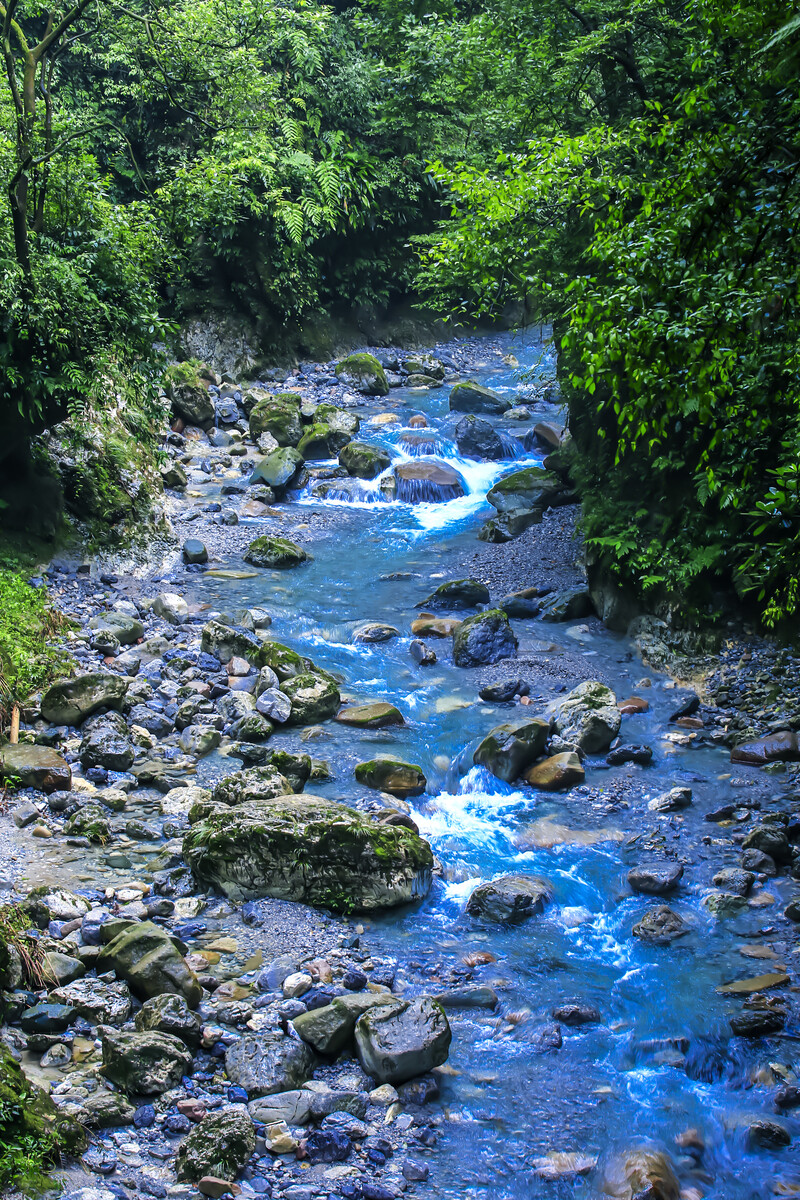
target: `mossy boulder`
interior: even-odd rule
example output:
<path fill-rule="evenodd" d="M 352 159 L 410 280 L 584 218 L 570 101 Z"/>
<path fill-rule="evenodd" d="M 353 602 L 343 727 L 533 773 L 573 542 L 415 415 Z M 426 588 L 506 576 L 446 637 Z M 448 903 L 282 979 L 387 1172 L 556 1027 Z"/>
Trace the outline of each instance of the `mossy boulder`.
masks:
<path fill-rule="evenodd" d="M 349 706 L 343 709 L 338 713 L 336 718 L 340 723 L 352 725 L 361 728 L 382 728 L 387 726 L 404 725 L 404 718 L 398 709 L 393 705 L 386 702 L 374 702 L 365 704 Z"/>
<path fill-rule="evenodd" d="M 206 383 L 200 376 L 197 364 L 190 362 L 182 362 L 171 365 L 167 370 L 165 377 L 166 390 L 174 413 L 190 425 L 206 429 L 211 428 L 215 422 L 215 409 Z"/>
<path fill-rule="evenodd" d="M 355 771 L 355 777 L 358 782 L 373 789 L 383 791 L 399 798 L 419 795 L 423 793 L 427 784 L 427 780 L 420 766 L 405 763 L 394 758 L 382 757 L 357 764 Z"/>
<path fill-rule="evenodd" d="M 183 1042 L 171 1035 L 151 1030 L 128 1032 L 105 1026 L 100 1029 L 103 1064 L 101 1069 L 104 1076 L 127 1094 L 138 1095 L 161 1094 L 176 1086 L 183 1076 L 191 1073 L 192 1055 Z"/>
<path fill-rule="evenodd" d="M 246 803 L 233 809 L 216 812 L 190 830 L 183 841 L 184 857 L 199 881 L 219 888 L 227 895 L 240 900 L 271 896 L 343 911 L 366 911 L 404 904 L 425 896 L 430 888 L 433 857 L 428 843 L 406 828 L 382 825 L 347 807 L 307 794 Z"/>
<path fill-rule="evenodd" d="M 365 395 L 374 396 L 385 396 L 390 391 L 384 368 L 373 355 L 366 353 L 356 353 L 346 357 L 336 365 L 336 375 L 342 383 Z"/>
<path fill-rule="evenodd" d="M 252 438 L 256 443 L 262 434 L 267 433 L 272 435 L 280 447 L 296 446 L 302 437 L 303 429 L 300 413 L 301 397 L 294 393 L 283 393 L 260 400 L 251 411 L 249 419 L 249 430 Z"/>
<path fill-rule="evenodd" d="M 44 1161 L 56 1159 L 60 1152 L 77 1155 L 86 1145 L 86 1136 L 80 1125 L 71 1117 L 59 1110 L 47 1094 L 27 1078 L 6 1044 L 0 1040 L 0 1143 L 5 1154 L 10 1154 L 15 1147 L 19 1148 L 21 1156 L 26 1146 L 29 1159 L 39 1152 Z M 31 1141 L 34 1148 L 34 1155 L 30 1151 Z M 35 1184 L 35 1180 L 21 1181 Z"/>
<path fill-rule="evenodd" d="M 449 402 L 450 411 L 470 413 L 484 413 L 501 415 L 508 411 L 512 406 L 508 400 L 494 392 L 472 381 L 467 381 L 455 385 L 450 393 Z"/>
<path fill-rule="evenodd" d="M 261 646 L 259 654 L 259 665 L 269 667 L 282 682 L 313 669 L 313 664 L 310 659 L 304 657 L 279 642 L 267 641 Z"/>
<path fill-rule="evenodd" d="M 252 767 L 227 776 L 217 784 L 212 793 L 212 803 L 232 807 L 244 803 L 273 798 L 294 793 L 286 779 L 274 765 Z"/>
<path fill-rule="evenodd" d="M 328 424 L 332 429 L 344 432 L 352 436 L 360 430 L 360 420 L 356 413 L 345 409 L 339 408 L 332 404 L 324 402 L 315 407 L 313 421 Z"/>
<path fill-rule="evenodd" d="M 279 448 L 257 463 L 249 479 L 250 484 L 265 484 L 278 492 L 293 485 L 304 463 L 303 456 L 294 447 L 288 446 Z"/>
<path fill-rule="evenodd" d="M 451 610 L 456 610 L 477 607 L 490 601 L 490 594 L 488 588 L 478 581 L 471 579 L 460 579 L 446 582 L 437 587 L 434 592 L 424 600 L 418 603 L 415 607 Z"/>
<path fill-rule="evenodd" d="M 251 661 L 255 661 L 261 650 L 261 641 L 254 633 L 240 626 L 233 626 L 217 620 L 211 620 L 204 625 L 201 632 L 201 646 L 203 651 L 214 656 L 223 664 L 235 656 Z"/>
<path fill-rule="evenodd" d="M 113 970 L 118 977 L 126 981 L 134 993 L 142 1000 L 166 993 L 182 995 L 191 1006 L 197 1006 L 202 996 L 202 989 L 194 973 L 173 941 L 165 931 L 150 921 L 136 923 L 120 931 L 102 950 L 99 961 L 101 970 Z"/>
<path fill-rule="evenodd" d="M 128 690 L 129 679 L 107 672 L 94 672 L 77 676 L 73 679 L 58 681 L 45 692 L 41 704 L 42 717 L 53 724 L 74 726 L 102 708 L 117 708 Z"/>
<path fill-rule="evenodd" d="M 343 447 L 351 440 L 349 434 L 324 423 L 315 423 L 310 426 L 303 435 L 298 445 L 298 452 L 307 460 L 318 461 L 334 458 Z"/>
<path fill-rule="evenodd" d="M 204 1177 L 209 1176 L 233 1181 L 247 1163 L 255 1150 L 256 1138 L 254 1125 L 246 1110 L 236 1108 L 207 1115 L 201 1123 L 195 1126 L 179 1146 L 176 1163 L 178 1181 L 197 1183 Z"/>
<path fill-rule="evenodd" d="M 86 837 L 92 843 L 103 845 L 109 841 L 111 836 L 111 828 L 106 812 L 97 804 L 87 804 L 70 817 L 65 826 L 65 833 L 70 836 Z"/>
<path fill-rule="evenodd" d="M 549 720 L 535 719 L 526 723 L 504 724 L 493 729 L 480 743 L 473 755 L 474 764 L 486 767 L 492 774 L 510 784 L 527 768 L 531 766 L 542 753 L 550 730 Z"/>
<path fill-rule="evenodd" d="M 340 694 L 335 684 L 329 679 L 315 672 L 307 671 L 283 682 L 280 688 L 291 701 L 291 711 L 287 725 L 308 725 L 315 724 L 333 717 L 338 710 L 341 700 Z"/>
<path fill-rule="evenodd" d="M 71 768 L 63 756 L 50 747 L 18 743 L 0 746 L 0 780 L 15 781 L 23 788 L 29 787 L 48 793 L 58 790 L 68 791 L 71 787 L 72 777 Z"/>
<path fill-rule="evenodd" d="M 498 609 L 489 609 L 474 616 L 465 619 L 453 633 L 453 659 L 456 666 L 463 667 L 471 667 L 489 664 L 516 656 L 518 643 L 504 611 Z"/>
<path fill-rule="evenodd" d="M 286 569 L 293 568 L 311 560 L 311 556 L 301 547 L 287 538 L 264 535 L 252 541 L 243 557 L 245 561 L 256 567 Z"/>
<path fill-rule="evenodd" d="M 500 514 L 514 514 L 546 509 L 566 503 L 573 498 L 573 493 L 567 488 L 559 477 L 539 467 L 529 467 L 502 477 L 487 494 L 487 499 Z"/>
<path fill-rule="evenodd" d="M 378 447 L 362 442 L 352 441 L 339 452 L 339 462 L 348 472 L 352 476 L 366 480 L 370 480 L 375 478 L 390 466 L 391 459 L 387 452 Z"/>

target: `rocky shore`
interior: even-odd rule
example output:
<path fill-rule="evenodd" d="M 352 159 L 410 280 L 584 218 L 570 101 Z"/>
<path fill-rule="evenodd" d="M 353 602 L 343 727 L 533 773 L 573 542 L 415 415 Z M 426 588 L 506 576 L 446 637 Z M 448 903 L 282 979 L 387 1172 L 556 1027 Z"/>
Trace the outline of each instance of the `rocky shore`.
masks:
<path fill-rule="evenodd" d="M 800 1095 L 782 1037 L 795 1027 L 791 963 L 800 913 L 800 825 L 794 794 L 800 720 L 794 656 L 731 630 L 710 652 L 645 619 L 633 630 L 650 672 L 625 638 L 611 639 L 591 608 L 551 383 L 523 385 L 514 403 L 465 378 L 501 355 L 502 347 L 473 339 L 414 356 L 375 351 L 245 386 L 185 367 L 172 380 L 173 423 L 162 470 L 176 543 L 153 549 L 158 568 L 123 574 L 110 563 L 56 561 L 44 573 L 53 602 L 74 624 L 64 639 L 76 673 L 29 701 L 19 745 L 0 746 L 8 812 L 0 821 L 5 904 L 0 910 L 1 1086 L 26 1099 L 18 1062 L 38 1089 L 36 1111 L 16 1119 L 35 1133 L 50 1129 L 72 1156 L 61 1172 L 68 1200 L 257 1195 L 289 1200 L 393 1200 L 401 1194 L 436 1194 L 436 1145 L 457 1120 L 439 1101 L 466 1018 L 491 1021 L 506 1039 L 529 1027 L 535 1054 L 560 1050 L 572 1031 L 610 1025 L 612 1014 L 579 995 L 530 1021 L 505 999 L 494 953 L 385 955 L 373 947 L 369 918 L 412 905 L 462 877 L 419 831 L 436 811 L 436 791 L 422 767 L 395 754 L 392 736 L 411 722 L 395 703 L 361 695 L 340 672 L 280 641 L 268 606 L 209 604 L 203 581 L 269 576 L 277 599 L 282 575 L 300 578 L 329 539 L 361 539 L 364 512 L 326 499 L 373 499 L 378 491 L 426 505 L 466 496 L 463 474 L 430 458 L 440 441 L 412 399 L 446 386 L 458 449 L 479 462 L 506 459 L 510 446 L 537 447 L 550 461 L 506 474 L 488 494 L 497 515 L 445 554 L 446 569 L 408 582 L 415 616 L 402 631 L 365 611 L 352 624 L 353 645 L 371 647 L 410 637 L 406 656 L 418 691 L 436 663 L 456 667 L 484 719 L 463 730 L 461 758 L 443 756 L 442 779 L 480 769 L 529 796 L 580 805 L 582 819 L 568 822 L 552 811 L 517 832 L 520 852 L 607 843 L 621 848 L 621 900 L 641 899 L 623 936 L 661 950 L 697 937 L 697 921 L 741 923 L 736 950 L 755 971 L 732 984 L 728 1042 L 764 1048 L 749 1075 L 766 1093 L 740 1122 L 750 1145 L 774 1151 L 794 1141 L 791 1112 Z M 683 1129 L 684 1142 L 599 1156 L 553 1142 L 527 1167 L 544 1181 L 593 1176 L 601 1192 L 628 1200 L 697 1200 L 710 1185 L 702 1135 Z M 489 936 L 561 912 L 562 928 L 579 927 L 592 916 L 558 902 L 558 886 L 518 861 L 464 894 L 462 923 Z M 654 761 L 705 752 L 733 757 L 719 802 L 689 777 L 652 786 L 646 772 Z M 368 743 L 337 798 L 320 794 L 335 774 L 322 752 L 351 731 Z M 642 1054 L 670 1055 L 677 1070 L 702 1072 L 696 1044 L 675 1035 Z M 399 463 L 369 438 L 394 423 L 409 430 Z"/>

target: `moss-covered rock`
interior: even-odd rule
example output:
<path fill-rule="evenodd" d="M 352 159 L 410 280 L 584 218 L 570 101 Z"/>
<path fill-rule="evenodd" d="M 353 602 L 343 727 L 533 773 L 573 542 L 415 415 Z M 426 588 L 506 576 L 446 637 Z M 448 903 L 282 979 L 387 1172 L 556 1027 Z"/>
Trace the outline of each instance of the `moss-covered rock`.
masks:
<path fill-rule="evenodd" d="M 285 645 L 275 641 L 265 641 L 259 650 L 259 665 L 269 667 L 282 682 L 314 669 L 312 661 L 302 656 Z"/>
<path fill-rule="evenodd" d="M 85 837 L 92 843 L 104 845 L 111 839 L 111 827 L 106 813 L 97 804 L 88 804 L 77 811 L 66 823 L 65 832 L 70 836 L 80 836 Z"/>
<path fill-rule="evenodd" d="M 291 702 L 291 711 L 287 725 L 305 725 L 316 724 L 335 716 L 341 702 L 340 694 L 336 685 L 327 678 L 315 672 L 304 672 L 282 683 L 281 689 Z"/>
<path fill-rule="evenodd" d="M 342 383 L 365 395 L 376 396 L 388 395 L 389 387 L 385 372 L 382 366 L 374 356 L 367 353 L 358 353 L 347 356 L 336 365 L 336 375 Z"/>
<path fill-rule="evenodd" d="M 352 725 L 361 728 L 382 728 L 388 726 L 402 725 L 406 722 L 397 707 L 386 702 L 374 702 L 365 704 L 349 706 L 343 709 L 338 713 L 336 718 L 340 723 Z"/>
<path fill-rule="evenodd" d="M 199 364 L 188 361 L 174 364 L 168 368 L 165 377 L 166 388 L 174 413 L 190 425 L 206 429 L 214 425 L 215 411 L 213 402 L 209 394 L 207 383 L 200 377 L 198 369 Z"/>
<path fill-rule="evenodd" d="M 249 479 L 250 484 L 266 484 L 277 492 L 281 492 L 286 488 L 292 486 L 304 463 L 303 457 L 296 448 L 288 446 L 279 448 L 257 463 Z"/>
<path fill-rule="evenodd" d="M 348 472 L 352 476 L 366 480 L 370 480 L 378 476 L 390 466 L 391 459 L 387 452 L 378 447 L 362 442 L 352 441 L 339 452 L 339 462 Z"/>
<path fill-rule="evenodd" d="M 0 1143 L 3 1153 L 0 1157 L 0 1185 L 3 1189 L 20 1188 L 25 1195 L 42 1181 L 36 1177 L 47 1163 L 58 1158 L 60 1153 L 79 1154 L 86 1145 L 86 1134 L 73 1118 L 58 1110 L 52 1100 L 43 1090 L 27 1079 L 8 1047 L 0 1040 Z M 20 1151 L 16 1160 L 12 1153 L 15 1148 Z"/>
<path fill-rule="evenodd" d="M 509 401 L 488 389 L 472 381 L 467 381 L 455 385 L 451 391 L 449 399 L 450 411 L 473 413 L 484 413 L 501 415 L 509 410 L 512 406 Z"/>
<path fill-rule="evenodd" d="M 360 430 L 360 420 L 356 413 L 348 410 L 339 408 L 332 404 L 324 402 L 316 407 L 313 414 L 313 421 L 327 424 L 333 429 L 353 435 Z"/>
<path fill-rule="evenodd" d="M 243 557 L 245 561 L 257 567 L 286 569 L 295 567 L 311 560 L 311 556 L 301 547 L 287 538 L 264 535 L 252 541 Z"/>
<path fill-rule="evenodd" d="M 383 791 L 399 798 L 419 795 L 423 793 L 427 784 L 427 780 L 420 766 L 405 763 L 395 758 L 382 757 L 361 763 L 355 767 L 355 777 L 358 782 L 370 788 Z"/>
<path fill-rule="evenodd" d="M 160 1094 L 177 1085 L 183 1076 L 191 1072 L 192 1056 L 182 1041 L 171 1035 L 153 1031 L 128 1032 L 103 1026 L 100 1033 L 103 1059 L 102 1074 L 127 1094 L 144 1095 Z"/>
<path fill-rule="evenodd" d="M 270 433 L 281 447 L 296 446 L 304 433 L 300 413 L 301 397 L 294 393 L 281 393 L 259 401 L 251 411 L 249 419 L 249 427 L 251 436 L 256 443 L 263 433 Z"/>
<path fill-rule="evenodd" d="M 254 1152 L 256 1141 L 254 1125 L 246 1110 L 237 1108 L 208 1115 L 185 1137 L 178 1150 L 176 1165 L 178 1179 L 184 1182 L 197 1183 L 206 1175 L 230 1181 L 234 1180 Z"/>
<path fill-rule="evenodd" d="M 489 664 L 517 655 L 517 640 L 512 630 L 505 612 L 499 609 L 488 609 L 463 621 L 453 634 L 453 659 L 456 666 L 463 667 L 471 667 Z"/>
<path fill-rule="evenodd" d="M 538 467 L 529 467 L 502 477 L 487 494 L 487 499 L 501 514 L 514 514 L 561 505 L 571 500 L 574 495 L 559 476 Z"/>
<path fill-rule="evenodd" d="M 142 1000 L 166 993 L 182 995 L 190 1005 L 195 1006 L 201 1001 L 202 989 L 195 975 L 167 933 L 150 921 L 134 924 L 121 930 L 102 950 L 99 961 L 102 970 L 111 970 L 128 983 L 132 991 Z"/>
<path fill-rule="evenodd" d="M 350 808 L 306 794 L 245 804 L 229 810 L 215 812 L 188 832 L 184 840 L 184 854 L 197 879 L 239 899 L 273 896 L 348 912 L 390 907 L 423 897 L 430 888 L 433 859 L 429 844 L 406 828 L 381 825 Z"/>
<path fill-rule="evenodd" d="M 332 459 L 351 440 L 349 434 L 324 423 L 315 423 L 310 426 L 303 435 L 298 445 L 298 451 L 305 460 L 317 461 Z"/>
<path fill-rule="evenodd" d="M 72 679 L 58 681 L 47 690 L 42 698 L 41 709 L 44 719 L 58 725 L 76 725 L 103 707 L 118 708 L 128 689 L 130 680 L 110 672 L 93 672 L 80 675 Z"/>
<path fill-rule="evenodd" d="M 253 767 L 227 776 L 217 784 L 212 793 L 213 804 L 221 804 L 230 807 L 249 802 L 274 798 L 283 795 L 293 794 L 293 790 L 278 769 L 272 765 Z"/>
<path fill-rule="evenodd" d="M 574 744 L 586 754 L 597 754 L 607 750 L 619 732 L 621 724 L 621 716 L 614 693 L 607 686 L 596 680 L 590 680 L 581 684 L 554 705 L 554 727 L 563 740 Z"/>

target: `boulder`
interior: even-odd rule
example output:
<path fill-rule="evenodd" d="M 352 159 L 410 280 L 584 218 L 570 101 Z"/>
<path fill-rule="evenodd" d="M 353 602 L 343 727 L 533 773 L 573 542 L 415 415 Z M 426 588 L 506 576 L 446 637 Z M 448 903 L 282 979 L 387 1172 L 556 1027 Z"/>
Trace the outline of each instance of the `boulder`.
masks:
<path fill-rule="evenodd" d="M 304 672 L 284 681 L 281 686 L 281 690 L 288 698 L 291 704 L 291 709 L 287 724 L 292 725 L 312 725 L 328 719 L 335 715 L 341 702 L 340 694 L 335 684 L 328 678 L 313 672 Z"/>
<path fill-rule="evenodd" d="M 106 844 L 111 838 L 111 829 L 106 810 L 95 804 L 87 804 L 81 808 L 70 817 L 65 826 L 65 833 L 69 836 L 85 837 L 91 842 L 97 844 Z"/>
<path fill-rule="evenodd" d="M 45 720 L 57 725 L 77 726 L 86 718 L 102 708 L 118 708 L 128 689 L 129 680 L 109 672 L 96 672 L 80 675 L 72 679 L 55 683 L 43 695 L 41 706 L 42 715 Z"/>
<path fill-rule="evenodd" d="M 312 417 L 314 421 L 327 424 L 331 428 L 352 435 L 358 432 L 360 427 L 360 420 L 357 414 L 351 411 L 337 407 L 324 401 L 313 410 Z"/>
<path fill-rule="evenodd" d="M 563 589 L 549 595 L 543 599 L 540 615 L 541 620 L 552 623 L 563 622 L 582 618 L 592 614 L 593 608 L 590 594 L 586 588 L 576 588 L 574 589 Z"/>
<path fill-rule="evenodd" d="M 256 1033 L 247 1033 L 228 1047 L 225 1056 L 225 1066 L 228 1077 L 234 1085 L 244 1088 L 251 1099 L 297 1088 L 311 1077 L 317 1063 L 317 1057 L 304 1042 L 273 1030 Z"/>
<path fill-rule="evenodd" d="M 135 750 L 127 734 L 127 728 L 124 721 L 120 718 L 122 733 L 116 724 L 106 719 L 112 717 L 110 713 L 95 719 L 99 722 L 86 731 L 80 745 L 80 761 L 84 771 L 96 766 L 118 772 L 126 772 L 133 764 L 135 757 Z"/>
<path fill-rule="evenodd" d="M 138 619 L 126 614 L 113 611 L 109 611 L 92 617 L 89 621 L 87 627 L 92 631 L 112 634 L 121 645 L 133 644 L 144 636 L 144 627 Z"/>
<path fill-rule="evenodd" d="M 472 381 L 455 384 L 450 393 L 449 400 L 450 411 L 469 413 L 481 413 L 497 415 L 501 415 L 508 411 L 512 406 L 508 400 L 487 388 Z"/>
<path fill-rule="evenodd" d="M 127 1032 L 104 1026 L 98 1030 L 101 1039 L 103 1064 L 101 1069 L 104 1076 L 127 1094 L 138 1095 L 160 1094 L 176 1086 L 183 1076 L 191 1073 L 192 1056 L 184 1044 L 176 1038 L 159 1032 Z"/>
<path fill-rule="evenodd" d="M 137 923 L 122 931 L 102 949 L 100 957 L 101 969 L 113 971 L 128 983 L 133 992 L 142 1000 L 165 993 L 181 994 L 193 1008 L 201 1001 L 202 989 L 195 975 L 167 933 L 150 921 Z"/>
<path fill-rule="evenodd" d="M 339 452 L 351 440 L 349 434 L 324 423 L 315 423 L 306 429 L 301 440 L 298 445 L 298 451 L 305 460 L 312 461 L 328 460 L 336 457 Z"/>
<path fill-rule="evenodd" d="M 182 553 L 183 561 L 187 564 L 205 564 L 208 560 L 208 552 L 202 540 L 190 538 L 185 540 L 182 547 Z"/>
<path fill-rule="evenodd" d="M 164 994 L 152 997 L 146 1001 L 136 1015 L 135 1020 L 136 1030 L 140 1032 L 151 1031 L 168 1034 L 193 1047 L 199 1046 L 201 1034 L 201 1020 L 190 1008 L 184 997 L 176 994 Z"/>
<path fill-rule="evenodd" d="M 797 731 L 786 731 L 777 732 L 756 740 L 739 744 L 731 750 L 731 761 L 738 764 L 759 766 L 778 761 L 793 762 L 800 760 L 800 750 Z"/>
<path fill-rule="evenodd" d="M 247 899 L 268 896 L 307 903 L 342 911 L 381 909 L 407 903 L 426 895 L 431 885 L 433 858 L 429 844 L 411 831 L 402 827 L 383 825 L 347 807 L 305 794 L 243 804 L 231 810 L 217 810 L 189 831 L 184 840 L 184 856 L 198 879 L 218 887 L 229 896 Z"/>
<path fill-rule="evenodd" d="M 391 462 L 389 454 L 381 448 L 363 442 L 351 441 L 340 450 L 338 458 L 339 462 L 348 472 L 352 476 L 365 480 L 374 479 L 389 467 Z"/>
<path fill-rule="evenodd" d="M 425 353 L 408 358 L 403 363 L 403 368 L 410 376 L 417 375 L 426 375 L 438 383 L 444 379 L 445 373 L 445 365 L 433 355 Z"/>
<path fill-rule="evenodd" d="M 523 874 L 509 874 L 476 887 L 468 898 L 465 911 L 469 915 L 480 920 L 500 924 L 517 924 L 543 911 L 545 905 L 552 897 L 552 886 L 541 877 Z"/>
<path fill-rule="evenodd" d="M 528 467 L 503 477 L 487 493 L 487 500 L 501 514 L 513 514 L 545 509 L 566 503 L 572 496 L 559 477 L 539 467 Z"/>
<path fill-rule="evenodd" d="M 82 1017 L 94 1025 L 111 1024 L 118 1025 L 126 1021 L 131 1012 L 132 1000 L 130 989 L 124 981 L 112 982 L 102 982 L 94 978 L 89 979 L 83 978 L 53 991 L 50 995 L 51 1000 L 72 1007 L 76 1016 Z"/>
<path fill-rule="evenodd" d="M 249 419 L 249 429 L 252 440 L 257 443 L 264 433 L 270 433 L 280 447 L 296 447 L 302 437 L 303 429 L 300 413 L 301 396 L 293 393 L 281 393 L 261 399 L 251 411 Z"/>
<path fill-rule="evenodd" d="M 640 864 L 630 870 L 627 877 L 629 885 L 635 892 L 654 895 L 664 895 L 676 890 L 684 872 L 683 864 L 662 863 L 652 865 Z"/>
<path fill-rule="evenodd" d="M 664 945 L 688 933 L 688 928 L 683 919 L 666 905 L 663 905 L 646 911 L 638 923 L 634 925 L 632 931 L 634 936 L 647 943 L 655 945 Z"/>
<path fill-rule="evenodd" d="M 432 998 L 423 996 L 392 1006 L 374 1006 L 359 1018 L 355 1028 L 357 1054 L 363 1070 L 381 1083 L 398 1084 L 430 1071 L 446 1062 L 452 1037 L 448 1019 L 442 1006 Z"/>
<path fill-rule="evenodd" d="M 488 609 L 483 612 L 465 619 L 453 633 L 453 659 L 456 666 L 463 667 L 472 667 L 490 664 L 516 655 L 518 643 L 505 613 L 498 609 Z"/>
<path fill-rule="evenodd" d="M 607 750 L 618 733 L 621 725 L 621 715 L 617 707 L 615 694 L 606 686 L 594 679 L 581 684 L 554 706 L 554 728 L 564 741 L 575 744 L 586 754 L 598 754 Z"/>
<path fill-rule="evenodd" d="M 373 789 L 382 791 L 399 798 L 422 795 L 427 785 L 427 779 L 419 766 L 405 763 L 393 758 L 379 756 L 379 758 L 360 763 L 355 767 L 355 777 L 358 782 Z"/>
<path fill-rule="evenodd" d="M 334 369 L 340 382 L 364 395 L 373 396 L 383 396 L 388 394 L 389 387 L 384 368 L 373 355 L 366 353 L 356 353 L 348 356 L 339 362 Z"/>
<path fill-rule="evenodd" d="M 446 638 L 451 637 L 462 624 L 462 620 L 454 618 L 437 618 L 430 614 L 423 614 L 411 623 L 411 633 L 418 635 Z"/>
<path fill-rule="evenodd" d="M 404 725 L 404 718 L 396 707 L 386 702 L 376 702 L 367 704 L 347 706 L 337 713 L 336 720 L 341 723 L 355 726 L 359 728 L 380 728 Z"/>
<path fill-rule="evenodd" d="M 525 723 L 507 723 L 494 728 L 481 742 L 473 754 L 473 763 L 485 767 L 498 778 L 511 783 L 542 754 L 550 729 L 550 722 L 539 718 Z"/>
<path fill-rule="evenodd" d="M 278 681 L 283 682 L 314 669 L 311 660 L 303 657 L 283 644 L 272 641 L 262 643 L 259 654 L 259 661 L 262 666 L 268 666 L 277 677 Z"/>
<path fill-rule="evenodd" d="M 91 1094 L 83 1101 L 77 1116 L 83 1126 L 89 1129 L 121 1128 L 132 1124 L 136 1109 L 126 1098 L 117 1092 L 104 1091 Z"/>
<path fill-rule="evenodd" d="M 302 1013 L 292 1021 L 296 1033 L 319 1054 L 325 1056 L 335 1056 L 348 1047 L 353 1041 L 356 1023 L 365 1012 L 377 1006 L 397 1006 L 403 1002 L 392 995 L 368 993 L 337 998 L 331 1004 Z"/>
<path fill-rule="evenodd" d="M 530 587 L 507 594 L 499 601 L 497 606 L 511 618 L 531 618 L 537 616 L 540 612 L 542 601 L 538 587 Z"/>
<path fill-rule="evenodd" d="M 15 780 L 21 788 L 31 788 L 47 793 L 58 791 L 69 791 L 72 784 L 72 775 L 70 766 L 60 753 L 48 747 L 23 743 L 0 745 L 0 780 Z"/>
<path fill-rule="evenodd" d="M 183 597 L 175 593 L 164 592 L 157 595 L 152 603 L 152 610 L 154 614 L 172 624 L 179 625 L 185 622 L 189 613 L 188 605 Z"/>
<path fill-rule="evenodd" d="M 200 377 L 195 366 L 189 362 L 180 362 L 168 368 L 166 386 L 173 410 L 186 424 L 204 429 L 210 429 L 215 423 L 215 408 L 206 383 Z"/>
<path fill-rule="evenodd" d="M 458 579 L 441 584 L 430 596 L 418 603 L 415 607 L 451 610 L 473 608 L 489 602 L 490 596 L 488 588 L 484 584 L 472 579 Z"/>
<path fill-rule="evenodd" d="M 439 460 L 418 460 L 398 463 L 393 470 L 397 486 L 397 498 L 400 502 L 411 503 L 444 502 L 467 494 L 467 489 L 462 477 L 455 469 Z"/>
<path fill-rule="evenodd" d="M 275 536 L 263 535 L 250 543 L 243 557 L 245 561 L 257 567 L 286 569 L 296 567 L 311 560 L 311 556 L 301 547 L 289 539 Z"/>
<path fill-rule="evenodd" d="M 188 481 L 188 477 L 183 467 L 178 462 L 171 462 L 160 467 L 160 475 L 164 489 L 182 490 L 186 488 Z"/>
<path fill-rule="evenodd" d="M 371 622 L 358 626 L 353 633 L 353 642 L 362 642 L 372 644 L 387 641 L 400 636 L 400 632 L 396 627 L 377 622 Z"/>
<path fill-rule="evenodd" d="M 237 1107 L 209 1114 L 193 1128 L 179 1146 L 176 1161 L 177 1179 L 183 1182 L 198 1183 L 206 1177 L 216 1177 L 232 1181 L 246 1165 L 255 1150 L 256 1138 L 253 1122 L 246 1110 Z"/>
<path fill-rule="evenodd" d="M 277 491 L 291 486 L 295 480 L 304 463 L 303 457 L 294 447 L 281 447 L 259 461 L 248 479 L 250 484 L 265 484 Z"/>
<path fill-rule="evenodd" d="M 498 461 L 510 456 L 501 438 L 490 422 L 481 419 L 473 415 L 468 415 L 458 422 L 455 429 L 455 436 L 460 456 L 481 460 Z"/>
<path fill-rule="evenodd" d="M 766 854 L 777 863 L 782 864 L 789 863 L 792 858 L 792 851 L 784 826 L 764 822 L 754 825 L 746 835 L 742 843 L 742 850 L 754 849 Z"/>
<path fill-rule="evenodd" d="M 284 795 L 292 794 L 292 789 L 286 779 L 274 765 L 263 765 L 236 772 L 223 778 L 215 787 L 211 794 L 212 804 L 219 805 L 235 806 L 256 801 L 267 800 Z"/>
<path fill-rule="evenodd" d="M 543 791 L 553 791 L 566 790 L 584 782 L 585 771 L 578 754 L 571 752 L 564 752 L 549 757 L 531 767 L 524 775 L 526 782 L 536 789 Z"/>

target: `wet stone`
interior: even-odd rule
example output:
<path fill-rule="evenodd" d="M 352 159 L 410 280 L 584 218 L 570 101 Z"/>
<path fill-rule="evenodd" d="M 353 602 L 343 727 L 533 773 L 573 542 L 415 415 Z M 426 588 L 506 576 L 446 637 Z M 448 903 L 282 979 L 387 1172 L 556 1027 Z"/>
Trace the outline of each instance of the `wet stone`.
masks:
<path fill-rule="evenodd" d="M 628 874 L 628 882 L 634 892 L 656 895 L 665 895 L 677 889 L 684 872 L 683 864 L 666 863 L 662 864 L 647 865 L 641 864 L 633 868 Z"/>

